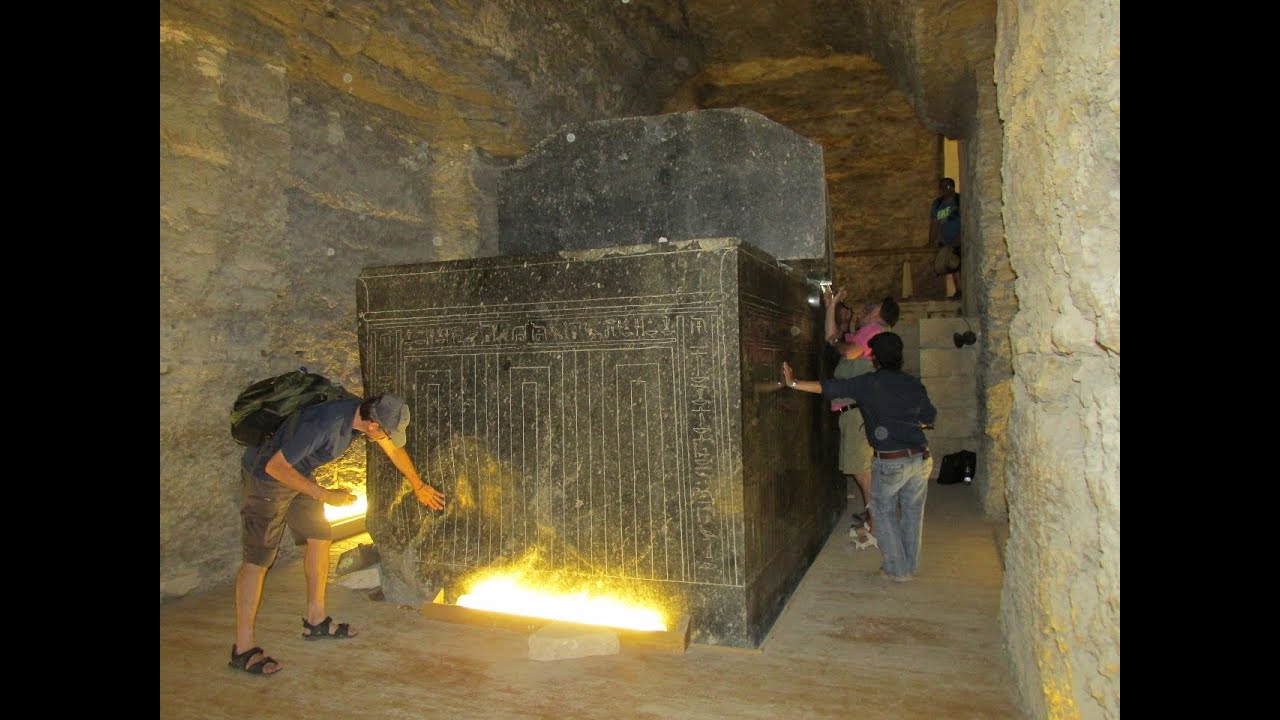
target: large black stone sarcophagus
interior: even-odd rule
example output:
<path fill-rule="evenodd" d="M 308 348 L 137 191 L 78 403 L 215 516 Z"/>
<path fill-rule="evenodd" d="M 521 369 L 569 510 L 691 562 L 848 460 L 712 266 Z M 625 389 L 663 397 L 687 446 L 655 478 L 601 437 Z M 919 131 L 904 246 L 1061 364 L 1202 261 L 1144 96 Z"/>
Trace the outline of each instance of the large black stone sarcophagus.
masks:
<path fill-rule="evenodd" d="M 810 303 L 814 288 L 800 272 L 737 239 L 699 239 L 365 269 L 358 281 L 358 330 L 365 387 L 371 392 L 394 391 L 406 399 L 413 414 L 407 449 L 424 480 L 446 493 L 447 508 L 439 513 L 418 504 L 400 474 L 379 450 L 370 448 L 367 527 L 380 549 L 386 599 L 411 605 L 458 592 L 460 580 L 477 569 L 533 558 L 544 571 L 641 591 L 669 613 L 691 615 L 693 642 L 756 648 L 837 521 L 846 493 L 820 440 L 826 418 L 818 397 L 779 387 L 779 365 L 787 359 L 803 378 L 818 375 L 822 313 Z"/>
<path fill-rule="evenodd" d="M 824 162 L 822 146 L 752 110 L 728 108 L 604 120 L 566 126 L 545 139 L 500 174 L 498 201 L 499 253 L 506 255 L 595 248 L 716 237 L 736 237 L 817 278 L 829 279 L 832 260 Z"/>

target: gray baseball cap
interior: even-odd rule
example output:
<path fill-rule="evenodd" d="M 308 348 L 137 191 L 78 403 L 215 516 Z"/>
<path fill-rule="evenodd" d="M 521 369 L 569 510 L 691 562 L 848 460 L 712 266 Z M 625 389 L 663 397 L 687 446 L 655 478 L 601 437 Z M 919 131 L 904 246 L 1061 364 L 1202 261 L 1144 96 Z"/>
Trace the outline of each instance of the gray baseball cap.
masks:
<path fill-rule="evenodd" d="M 407 441 L 407 431 L 410 421 L 410 412 L 403 400 L 392 394 L 383 394 L 371 408 L 371 419 L 379 424 L 390 437 L 394 445 L 399 448 L 403 448 Z"/>

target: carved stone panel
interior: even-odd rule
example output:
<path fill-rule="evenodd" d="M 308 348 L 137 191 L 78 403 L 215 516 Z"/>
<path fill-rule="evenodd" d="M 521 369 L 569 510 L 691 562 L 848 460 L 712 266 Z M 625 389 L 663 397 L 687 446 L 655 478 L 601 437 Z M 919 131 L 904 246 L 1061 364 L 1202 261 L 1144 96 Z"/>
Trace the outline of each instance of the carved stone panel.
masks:
<path fill-rule="evenodd" d="M 382 555 L 384 591 L 393 602 L 420 603 L 443 589 L 452 602 L 468 574 L 478 569 L 519 564 L 539 573 L 647 597 L 671 616 L 692 614 L 694 642 L 756 647 L 842 510 L 844 494 L 816 440 L 823 417 L 816 397 L 778 388 L 778 367 L 783 358 L 816 375 L 821 320 L 803 276 L 737 239 L 700 241 L 366 269 L 358 282 L 359 337 L 366 388 L 402 394 L 413 412 L 407 448 L 423 480 L 446 493 L 447 509 L 437 513 L 417 503 L 400 474 L 377 447 L 370 448 L 367 525 Z"/>

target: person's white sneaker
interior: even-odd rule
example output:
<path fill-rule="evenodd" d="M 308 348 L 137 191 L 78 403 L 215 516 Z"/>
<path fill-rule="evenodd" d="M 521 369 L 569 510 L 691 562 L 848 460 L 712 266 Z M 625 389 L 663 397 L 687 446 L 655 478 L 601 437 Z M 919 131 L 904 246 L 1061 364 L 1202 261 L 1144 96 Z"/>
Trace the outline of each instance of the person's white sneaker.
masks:
<path fill-rule="evenodd" d="M 862 550 L 872 547 L 878 548 L 878 540 L 868 531 L 864 528 L 856 528 L 851 531 L 851 538 L 853 541 L 855 549 Z M 857 530 L 863 530 L 863 533 L 858 533 Z"/>

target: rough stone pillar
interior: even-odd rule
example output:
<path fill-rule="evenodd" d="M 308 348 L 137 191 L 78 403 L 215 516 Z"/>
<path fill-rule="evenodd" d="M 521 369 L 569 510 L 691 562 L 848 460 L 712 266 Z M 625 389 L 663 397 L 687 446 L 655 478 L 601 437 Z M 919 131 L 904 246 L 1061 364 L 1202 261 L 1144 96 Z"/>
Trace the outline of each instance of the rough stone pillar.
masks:
<path fill-rule="evenodd" d="M 1001 209 L 1002 188 L 1001 167 L 1003 135 L 997 110 L 993 62 L 988 60 L 978 64 L 975 70 L 975 113 L 962 148 L 964 152 L 963 175 L 966 209 L 962 217 L 965 224 L 964 315 L 978 324 L 978 365 L 979 425 L 982 429 L 975 482 L 986 519 L 1007 520 L 1006 485 L 1006 461 L 1008 454 L 1008 418 L 1012 402 L 1013 368 L 1009 329 L 1018 306 Z"/>
<path fill-rule="evenodd" d="M 808 302 L 813 287 L 799 273 L 740 240 L 719 239 L 366 269 L 358 282 L 359 341 L 366 389 L 398 392 L 409 402 L 413 418 L 407 448 L 424 480 L 446 493 L 448 506 L 438 514 L 418 504 L 382 452 L 369 452 L 369 529 L 381 552 L 386 598 L 415 605 L 443 590 L 452 602 L 470 571 L 524 561 L 550 576 L 579 578 L 583 587 L 643 593 L 674 617 L 691 613 L 694 642 L 751 647 L 759 644 L 841 513 L 845 497 L 819 441 L 825 417 L 817 397 L 780 388 L 779 364 L 788 359 L 804 378 L 817 375 L 822 317 Z"/>
<path fill-rule="evenodd" d="M 1001 613 L 1024 716 L 1113 720 L 1120 717 L 1120 11 L 1119 0 L 1046 2 L 1014 0 L 999 3 L 996 81 L 1005 141 L 1002 170 L 1005 228 L 1018 307 L 1009 328 L 1013 372 L 1006 467 L 1009 532 Z"/>

